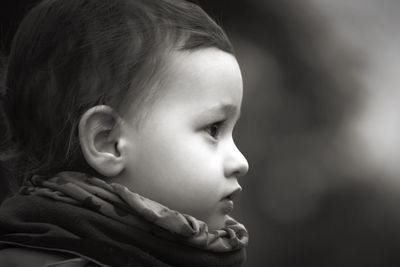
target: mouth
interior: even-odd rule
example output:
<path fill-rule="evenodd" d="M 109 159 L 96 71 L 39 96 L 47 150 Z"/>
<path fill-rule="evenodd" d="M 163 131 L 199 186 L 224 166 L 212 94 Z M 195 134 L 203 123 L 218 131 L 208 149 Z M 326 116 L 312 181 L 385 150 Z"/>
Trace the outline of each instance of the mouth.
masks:
<path fill-rule="evenodd" d="M 239 187 L 230 193 L 224 196 L 221 200 L 222 205 L 221 210 L 223 214 L 227 214 L 233 211 L 233 199 L 237 197 L 240 193 L 243 190 L 241 189 L 243 188 Z"/>
<path fill-rule="evenodd" d="M 237 188 L 233 191 L 226 195 L 221 199 L 222 201 L 226 200 L 227 201 L 232 201 L 241 193 L 242 189 L 243 188 L 239 187 Z"/>
<path fill-rule="evenodd" d="M 239 195 L 243 188 L 239 187 L 238 188 L 226 195 L 221 199 L 222 205 L 222 212 L 223 214 L 227 214 L 233 211 L 234 205 L 234 204 L 233 200 Z"/>

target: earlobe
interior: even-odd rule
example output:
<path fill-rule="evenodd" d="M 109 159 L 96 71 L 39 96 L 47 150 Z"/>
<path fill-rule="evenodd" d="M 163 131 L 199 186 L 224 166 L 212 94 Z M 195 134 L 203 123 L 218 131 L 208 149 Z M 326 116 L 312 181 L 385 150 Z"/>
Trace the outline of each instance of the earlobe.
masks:
<path fill-rule="evenodd" d="M 120 131 L 121 123 L 119 115 L 110 107 L 105 105 L 101 105 L 90 108 L 81 117 L 79 125 L 79 138 L 82 152 L 88 164 L 100 174 L 107 177 L 112 177 L 117 175 L 123 171 L 124 167 L 124 156 L 122 152 L 121 145 Z"/>

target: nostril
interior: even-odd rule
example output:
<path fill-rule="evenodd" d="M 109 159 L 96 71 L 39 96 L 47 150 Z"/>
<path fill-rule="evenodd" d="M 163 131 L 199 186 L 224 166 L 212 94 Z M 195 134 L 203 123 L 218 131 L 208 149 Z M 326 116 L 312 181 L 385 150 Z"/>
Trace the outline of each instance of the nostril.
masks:
<path fill-rule="evenodd" d="M 237 177 L 241 177 L 247 174 L 248 170 L 249 170 L 249 166 L 247 161 L 243 156 L 244 161 L 242 162 L 240 167 L 238 168 L 237 173 Z"/>
<path fill-rule="evenodd" d="M 248 170 L 248 166 L 247 161 L 243 161 L 233 160 L 232 161 L 226 164 L 225 168 L 226 174 L 225 172 L 226 177 L 234 177 L 239 178 L 247 174 Z"/>
<path fill-rule="evenodd" d="M 225 163 L 225 173 L 226 177 L 238 177 L 236 178 L 243 176 L 248 172 L 249 166 L 247 159 L 244 156 L 232 140 L 232 143 L 230 143 L 228 153 L 226 154 Z"/>
<path fill-rule="evenodd" d="M 243 176 L 248 173 L 249 168 L 249 164 L 246 158 L 241 152 L 238 148 L 237 150 L 238 154 L 237 153 L 237 157 L 238 171 L 239 177 Z"/>

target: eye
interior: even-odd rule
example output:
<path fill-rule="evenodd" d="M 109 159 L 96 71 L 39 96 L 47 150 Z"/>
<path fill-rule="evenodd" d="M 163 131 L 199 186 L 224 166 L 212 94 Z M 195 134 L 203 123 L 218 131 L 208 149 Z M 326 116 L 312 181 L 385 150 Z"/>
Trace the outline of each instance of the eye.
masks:
<path fill-rule="evenodd" d="M 224 121 L 219 121 L 221 122 L 217 122 L 210 125 L 206 128 L 206 132 L 214 139 L 218 139 L 221 132 L 224 127 L 225 123 Z"/>

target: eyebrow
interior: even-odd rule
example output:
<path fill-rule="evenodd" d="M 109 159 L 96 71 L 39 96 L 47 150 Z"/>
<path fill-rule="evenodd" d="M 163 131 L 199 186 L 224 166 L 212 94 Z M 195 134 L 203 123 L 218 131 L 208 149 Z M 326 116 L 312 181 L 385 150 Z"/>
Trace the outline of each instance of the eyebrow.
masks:
<path fill-rule="evenodd" d="M 209 113 L 222 111 L 225 114 L 236 114 L 237 112 L 236 119 L 238 121 L 241 115 L 241 111 L 239 108 L 239 111 L 236 105 L 228 104 L 221 103 L 211 107 L 205 110 L 203 113 Z"/>

